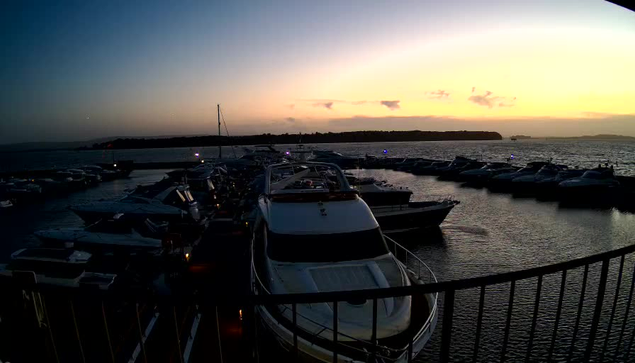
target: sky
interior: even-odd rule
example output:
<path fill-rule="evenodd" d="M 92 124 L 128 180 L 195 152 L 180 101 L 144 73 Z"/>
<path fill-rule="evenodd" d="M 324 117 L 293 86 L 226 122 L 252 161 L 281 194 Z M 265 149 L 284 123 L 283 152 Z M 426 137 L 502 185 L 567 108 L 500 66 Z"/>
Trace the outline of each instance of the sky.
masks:
<path fill-rule="evenodd" d="M 0 144 L 36 141 L 72 141 L 115 136 L 195 135 L 216 133 L 216 104 L 220 104 L 230 135 L 361 130 L 495 130 L 504 135 L 569 136 L 604 133 L 635 136 L 635 13 L 613 4 L 599 0 L 401 1 L 210 1 L 55 1 L 5 0 L 0 2 Z"/>

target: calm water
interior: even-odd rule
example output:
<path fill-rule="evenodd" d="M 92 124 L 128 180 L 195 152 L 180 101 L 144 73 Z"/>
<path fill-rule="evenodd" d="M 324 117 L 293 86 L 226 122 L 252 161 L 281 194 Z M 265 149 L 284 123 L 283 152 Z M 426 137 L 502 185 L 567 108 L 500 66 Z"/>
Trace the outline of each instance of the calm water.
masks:
<path fill-rule="evenodd" d="M 521 140 L 514 142 L 507 140 L 500 141 L 464 141 L 363 143 L 306 145 L 322 149 L 330 149 L 354 156 L 381 155 L 384 149 L 388 149 L 388 156 L 397 157 L 423 157 L 439 159 L 451 159 L 456 155 L 463 155 L 489 161 L 503 161 L 513 153 L 517 164 L 524 164 L 531 161 L 544 161 L 552 158 L 554 162 L 566 164 L 570 166 L 593 167 L 608 160 L 618 163 L 616 169 L 620 175 L 635 175 L 635 142 L 622 141 Z M 109 162 L 115 159 L 125 160 L 130 159 L 139 162 L 195 160 L 194 153 L 199 152 L 203 158 L 217 157 L 218 153 L 217 147 L 128 150 L 106 151 L 52 151 L 16 153 L 0 153 L 0 171 L 9 171 L 29 169 L 43 169 L 69 167 L 101 162 Z M 230 157 L 243 155 L 243 147 L 223 147 L 223 156 Z M 277 145 L 278 149 L 294 148 L 296 145 Z"/>
<path fill-rule="evenodd" d="M 515 198 L 505 194 L 494 194 L 482 189 L 463 188 L 458 183 L 438 181 L 434 178 L 384 170 L 360 170 L 355 172 L 412 188 L 415 200 L 427 200 L 451 195 L 462 202 L 448 216 L 440 231 L 431 231 L 418 237 L 399 240 L 426 261 L 441 280 L 457 279 L 521 269 L 563 261 L 625 246 L 635 242 L 635 215 L 614 210 L 562 209 L 555 203 Z M 318 145 L 354 155 L 379 154 L 385 147 L 391 156 L 416 156 L 449 159 L 458 154 L 481 157 L 488 160 L 501 160 L 514 152 L 518 163 L 551 158 L 565 164 L 590 167 L 608 159 L 619 161 L 618 172 L 623 175 L 635 175 L 635 144 L 611 142 L 579 142 L 534 140 L 514 142 L 439 142 Z M 0 227 L 3 233 L 0 255 L 4 261 L 12 251 L 23 246 L 38 244 L 31 234 L 34 230 L 52 227 L 81 226 L 81 220 L 66 209 L 68 205 L 101 199 L 115 198 L 137 184 L 162 179 L 163 171 L 134 171 L 130 179 L 118 180 L 62 198 L 52 198 L 41 204 L 21 207 L 0 216 Z M 487 362 L 500 359 L 500 347 L 506 315 L 509 286 L 496 286 L 488 289 L 479 361 Z M 517 283 L 508 360 L 523 361 L 526 350 L 533 308 L 536 279 Z M 457 361 L 470 360 L 478 305 L 478 290 L 457 293 L 452 355 Z M 31 165 L 43 168 L 91 163 L 110 158 L 110 154 L 88 151 L 11 154 L 1 154 L 4 170 L 16 165 Z M 545 276 L 533 356 L 538 361 L 545 359 L 550 340 L 560 281 L 559 276 Z M 164 161 L 193 159 L 193 152 L 200 151 L 205 156 L 215 156 L 215 148 L 169 149 L 117 151 L 116 158 L 140 161 Z M 579 295 L 582 271 L 569 273 L 562 320 L 557 341 L 570 344 Z M 599 266 L 592 266 L 577 346 L 579 352 L 584 349 L 595 301 Z M 610 358 L 617 347 L 613 344 L 619 334 L 634 263 L 628 258 L 625 267 L 626 275 L 621 287 L 616 322 L 611 331 Z M 603 343 L 613 298 L 618 260 L 611 264 L 611 271 L 597 345 Z M 633 335 L 633 319 L 628 319 L 626 341 Z M 429 348 L 438 348 L 441 334 L 435 334 Z M 555 358 L 566 361 L 566 350 L 556 350 Z M 435 355 L 422 354 L 421 359 L 436 360 Z"/>

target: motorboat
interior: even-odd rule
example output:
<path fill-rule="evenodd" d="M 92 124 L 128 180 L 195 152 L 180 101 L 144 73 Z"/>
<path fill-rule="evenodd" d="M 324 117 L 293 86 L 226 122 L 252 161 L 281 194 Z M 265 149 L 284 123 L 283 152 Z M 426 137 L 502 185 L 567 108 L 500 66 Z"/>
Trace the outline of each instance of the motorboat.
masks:
<path fill-rule="evenodd" d="M 116 279 L 116 274 L 89 272 L 89 262 L 92 255 L 87 252 L 68 249 L 46 248 L 24 248 L 12 253 L 11 260 L 8 264 L 0 265 L 0 276 L 7 278 L 17 278 L 23 281 L 27 280 L 33 283 L 71 288 L 87 287 L 102 290 L 108 290 Z"/>
<path fill-rule="evenodd" d="M 569 179 L 580 177 L 588 170 L 584 169 L 565 169 L 558 172 L 555 177 L 550 178 L 546 178 L 536 182 L 535 188 L 536 192 L 537 198 L 541 200 L 553 200 L 558 198 L 558 194 L 559 190 L 558 185 L 562 182 Z"/>
<path fill-rule="evenodd" d="M 513 172 L 503 173 L 496 175 L 489 179 L 488 188 L 492 191 L 510 191 L 512 187 L 512 180 L 520 177 L 534 175 L 540 171 L 543 166 L 549 164 L 549 162 L 530 162 L 524 167 L 518 170 Z"/>
<path fill-rule="evenodd" d="M 100 253 L 107 251 L 156 251 L 162 248 L 162 238 L 167 232 L 167 224 L 159 225 L 147 220 L 137 225 L 114 219 L 112 220 L 98 222 L 85 228 L 60 228 L 36 231 L 34 234 L 47 246 L 56 247 L 74 248 L 79 250 Z"/>
<path fill-rule="evenodd" d="M 119 175 L 116 171 L 112 170 L 105 169 L 100 166 L 96 165 L 85 165 L 79 168 L 83 170 L 87 173 L 87 177 L 89 175 L 99 176 L 98 181 L 111 181 L 118 178 Z"/>
<path fill-rule="evenodd" d="M 74 174 L 68 170 L 62 170 L 64 171 L 59 171 L 55 173 L 54 179 L 61 182 L 66 184 L 69 189 L 73 190 L 84 189 L 87 185 L 86 181 L 82 174 L 78 173 Z"/>
<path fill-rule="evenodd" d="M 555 178 L 559 172 L 567 167 L 549 163 L 545 165 L 535 174 L 531 174 L 517 177 L 512 180 L 512 189 L 515 194 L 532 195 L 537 191 L 539 182 L 541 181 Z"/>
<path fill-rule="evenodd" d="M 321 162 L 332 163 L 337 165 L 342 168 L 353 168 L 359 164 L 360 159 L 355 157 L 347 156 L 335 151 L 329 150 L 312 150 L 313 155 L 310 161 L 315 162 Z"/>
<path fill-rule="evenodd" d="M 405 187 L 400 187 L 389 184 L 385 181 L 378 181 L 372 177 L 358 178 L 352 175 L 348 174 L 346 176 L 350 185 L 360 193 L 360 197 L 370 206 L 400 205 L 408 203 L 413 193 L 411 190 Z"/>
<path fill-rule="evenodd" d="M 0 210 L 4 210 L 10 208 L 14 206 L 13 202 L 9 199 L 5 200 L 0 200 Z"/>
<path fill-rule="evenodd" d="M 461 171 L 458 176 L 458 180 L 464 182 L 473 183 L 484 182 L 488 180 L 492 177 L 499 174 L 506 173 L 510 173 L 514 172 L 518 170 L 508 163 L 506 162 L 490 162 L 480 168 Z"/>
<path fill-rule="evenodd" d="M 405 204 L 370 207 L 383 232 L 387 234 L 405 233 L 418 231 L 439 226 L 455 206 L 461 202 L 449 198 L 436 201 L 409 202 Z"/>
<path fill-rule="evenodd" d="M 487 164 L 484 162 L 475 161 L 471 161 L 465 164 L 461 164 L 454 166 L 455 167 L 450 166 L 441 171 L 438 177 L 438 180 L 446 180 L 444 181 L 457 180 L 461 172 L 472 170 L 477 170 L 481 168 Z"/>
<path fill-rule="evenodd" d="M 436 175 L 441 175 L 446 172 L 458 169 L 460 169 L 472 163 L 477 162 L 477 160 L 461 156 L 456 156 L 447 166 L 439 167 L 436 170 L 435 176 Z"/>
<path fill-rule="evenodd" d="M 578 204 L 593 203 L 606 203 L 610 204 L 616 196 L 620 189 L 620 183 L 616 178 L 614 174 L 613 168 L 603 167 L 599 167 L 594 169 L 586 171 L 582 176 L 566 180 L 559 183 L 558 188 L 559 198 L 566 202 Z"/>
<path fill-rule="evenodd" d="M 103 219 L 108 219 L 117 214 L 122 213 L 128 218 L 139 220 L 151 219 L 155 221 L 178 222 L 188 218 L 194 221 L 199 221 L 201 217 L 199 212 L 197 203 L 189 191 L 187 186 L 181 185 L 173 185 L 166 188 L 156 188 L 154 184 L 149 186 L 140 186 L 132 193 L 116 201 L 102 201 L 73 206 L 69 208 L 87 223 L 91 224 Z"/>
<path fill-rule="evenodd" d="M 411 171 L 413 175 L 438 175 L 439 170 L 446 167 L 450 165 L 451 161 L 437 161 L 428 165 L 418 166 L 413 167 Z"/>
<path fill-rule="evenodd" d="M 9 179 L 9 180 L 0 184 L 0 192 L 6 195 L 8 199 L 11 199 L 21 201 L 30 201 L 38 199 L 42 197 L 42 188 L 32 180 L 28 179 Z"/>
<path fill-rule="evenodd" d="M 296 163 L 270 166 L 266 172 L 264 193 L 259 199 L 259 218 L 254 228 L 252 263 L 252 279 L 255 295 L 329 292 L 387 288 L 423 283 L 421 275 L 412 271 L 389 250 L 387 243 L 407 251 L 383 234 L 369 207 L 349 185 L 342 171 L 335 164 L 319 163 Z M 284 348 L 293 348 L 296 335 L 298 352 L 302 359 L 325 362 L 332 361 L 336 350 L 339 362 L 386 362 L 407 361 L 409 343 L 414 358 L 431 338 L 437 319 L 437 294 L 421 294 L 410 296 L 377 298 L 376 345 L 373 345 L 373 300 L 357 299 L 337 302 L 337 316 L 329 303 L 298 304 L 295 319 L 291 305 L 258 305 L 254 310 L 260 322 Z M 328 169 L 337 175 L 337 182 L 325 175 Z M 337 322 L 337 340 L 333 341 L 335 317 Z M 425 275 L 430 274 L 432 280 L 437 281 L 425 266 Z M 406 252 L 410 258 L 416 258 L 413 254 Z M 417 258 L 417 262 L 424 266 L 423 262 Z"/>
<path fill-rule="evenodd" d="M 243 148 L 246 154 L 251 154 L 265 156 L 279 156 L 283 154 L 273 146 L 276 146 L 272 144 L 261 144 L 259 145 L 255 145 L 254 144 L 253 149 L 247 148 Z"/>

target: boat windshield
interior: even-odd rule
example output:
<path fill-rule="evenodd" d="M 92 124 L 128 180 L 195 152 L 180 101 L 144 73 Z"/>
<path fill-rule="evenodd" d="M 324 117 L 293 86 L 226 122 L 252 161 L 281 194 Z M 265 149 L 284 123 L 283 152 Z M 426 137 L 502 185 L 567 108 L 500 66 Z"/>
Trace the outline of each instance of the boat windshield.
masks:
<path fill-rule="evenodd" d="M 334 262 L 366 259 L 381 256 L 389 252 L 380 230 L 378 228 L 370 230 L 345 233 L 305 235 L 280 234 L 267 231 L 267 253 L 270 259 L 282 262 Z"/>

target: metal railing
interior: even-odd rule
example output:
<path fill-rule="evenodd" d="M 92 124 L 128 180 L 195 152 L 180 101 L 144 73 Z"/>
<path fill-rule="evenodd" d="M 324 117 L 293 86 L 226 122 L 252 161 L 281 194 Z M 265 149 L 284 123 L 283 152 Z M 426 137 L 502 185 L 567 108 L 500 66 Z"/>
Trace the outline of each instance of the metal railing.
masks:
<path fill-rule="evenodd" d="M 251 313 L 261 306 L 288 305 L 292 313 L 289 324 L 296 325 L 300 319 L 299 304 L 327 303 L 333 308 L 332 337 L 321 341 L 334 348 L 328 361 L 339 361 L 346 352 L 340 351 L 337 342 L 347 339 L 338 328 L 340 303 L 357 300 L 372 300 L 372 324 L 371 344 L 377 344 L 377 315 L 378 301 L 383 298 L 443 293 L 443 299 L 438 326 L 422 355 L 424 359 L 443 362 L 456 361 L 633 361 L 632 347 L 635 341 L 635 323 L 632 310 L 634 261 L 635 244 L 611 251 L 569 261 L 517 271 L 473 278 L 381 289 L 284 295 L 266 294 L 247 296 L 188 294 L 167 297 L 110 293 L 106 295 L 93 291 L 51 289 L 41 286 L 13 286 L 4 290 L 0 329 L 10 326 L 20 328 L 11 332 L 15 337 L 28 336 L 28 340 L 13 346 L 0 346 L 0 360 L 15 362 L 26 361 L 13 351 L 18 349 L 37 350 L 49 361 L 101 361 L 112 362 L 129 361 L 135 346 L 140 346 L 136 361 L 186 361 L 207 343 L 196 345 L 195 340 L 202 339 L 206 342 L 218 342 L 215 355 L 206 356 L 211 360 L 223 361 L 233 354 L 224 342 L 227 338 L 221 327 L 211 341 L 209 336 L 192 337 L 194 321 L 204 323 L 206 318 L 218 322 L 215 311 L 225 308 L 246 313 L 242 323 L 246 337 L 258 320 Z M 393 243 L 393 251 L 415 273 L 421 260 L 400 245 Z M 301 352 L 304 335 L 298 335 L 299 330 L 290 328 L 291 335 L 286 337 L 291 359 Z M 379 361 L 384 353 L 366 348 L 370 360 Z M 409 362 L 414 356 L 410 343 L 402 359 Z M 170 353 L 158 360 L 155 349 L 164 349 Z M 489 310 L 492 299 L 499 299 L 505 303 Z M 467 304 L 466 294 L 474 295 L 477 304 Z M 7 304 L 13 297 L 17 301 L 29 300 L 29 304 Z M 466 317 L 462 310 L 469 305 L 474 316 Z M 84 309 L 95 313 L 95 320 L 88 320 Z M 503 323 L 491 326 L 490 314 Z M 194 315 L 184 313 L 195 305 L 199 308 Z M 258 339 L 246 339 L 249 347 L 255 347 Z M 153 330 L 147 331 L 152 317 L 156 317 Z M 521 333 L 518 327 L 520 317 L 526 325 Z M 426 268 L 422 265 L 419 277 L 426 277 Z M 122 305 L 121 301 L 140 302 Z M 493 330 L 500 339 L 492 339 Z M 68 321 L 60 320 L 67 313 Z M 524 334 L 522 340 L 513 336 Z"/>

